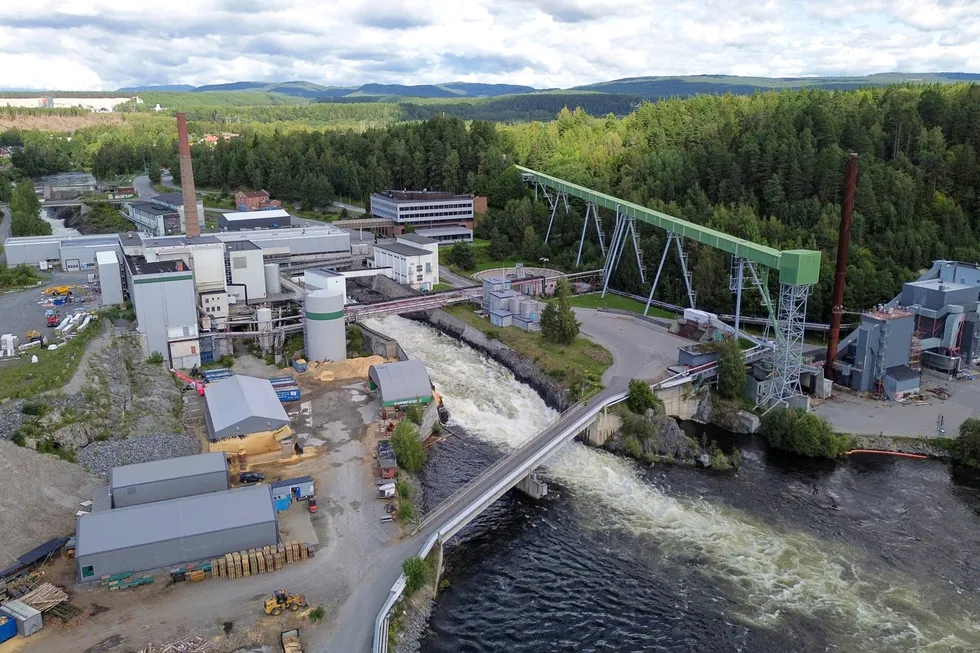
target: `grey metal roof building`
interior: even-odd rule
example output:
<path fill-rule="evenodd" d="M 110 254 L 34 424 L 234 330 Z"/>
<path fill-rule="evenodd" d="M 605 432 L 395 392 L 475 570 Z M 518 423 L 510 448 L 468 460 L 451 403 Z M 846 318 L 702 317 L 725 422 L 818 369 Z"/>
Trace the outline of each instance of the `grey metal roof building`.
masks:
<path fill-rule="evenodd" d="M 132 506 L 79 516 L 76 532 L 76 556 L 79 577 L 82 581 L 95 580 L 110 574 L 158 569 L 181 563 L 209 559 L 229 552 L 278 544 L 278 525 L 272 501 L 271 488 L 267 484 L 248 487 Z"/>
<path fill-rule="evenodd" d="M 110 486 L 113 508 L 118 508 L 225 490 L 229 489 L 228 464 L 223 452 L 214 452 L 115 467 L 110 471 Z"/>
<path fill-rule="evenodd" d="M 205 397 L 207 408 L 205 414 L 210 440 L 213 441 L 265 431 L 275 430 L 289 424 L 289 419 L 271 383 L 266 379 L 236 375 L 206 386 Z"/>
<path fill-rule="evenodd" d="M 427 256 L 431 253 L 426 250 L 402 243 L 390 241 L 377 242 L 374 248 L 392 252 L 399 255 L 408 257 Z"/>
<path fill-rule="evenodd" d="M 432 385 L 425 367 L 421 361 L 411 360 L 370 366 L 369 371 L 369 385 L 372 390 L 377 388 L 383 407 L 417 403 L 428 403 L 432 401 L 433 397 Z"/>

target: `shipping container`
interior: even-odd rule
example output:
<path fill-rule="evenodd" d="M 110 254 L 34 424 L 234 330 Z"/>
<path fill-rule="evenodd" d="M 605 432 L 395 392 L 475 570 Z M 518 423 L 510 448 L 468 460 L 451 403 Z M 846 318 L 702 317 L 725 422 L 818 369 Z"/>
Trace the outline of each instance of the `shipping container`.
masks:
<path fill-rule="evenodd" d="M 294 378 L 290 376 L 271 377 L 269 380 L 273 387 L 295 386 L 296 382 Z"/>
<path fill-rule="evenodd" d="M 308 367 L 307 361 L 303 359 L 293 359 L 293 366 L 296 371 L 302 373 L 307 371 Z"/>
<path fill-rule="evenodd" d="M 17 623 L 13 618 L 3 613 L 0 617 L 0 643 L 4 642 L 14 637 L 18 634 Z"/>
<path fill-rule="evenodd" d="M 30 606 L 20 601 L 10 601 L 0 606 L 0 611 L 13 619 L 16 623 L 17 632 L 23 637 L 28 637 L 36 633 L 41 629 L 43 625 L 41 612 Z"/>
<path fill-rule="evenodd" d="M 283 387 L 275 388 L 276 394 L 281 402 L 295 401 L 301 399 L 301 393 L 299 388 L 295 386 L 290 387 Z"/>

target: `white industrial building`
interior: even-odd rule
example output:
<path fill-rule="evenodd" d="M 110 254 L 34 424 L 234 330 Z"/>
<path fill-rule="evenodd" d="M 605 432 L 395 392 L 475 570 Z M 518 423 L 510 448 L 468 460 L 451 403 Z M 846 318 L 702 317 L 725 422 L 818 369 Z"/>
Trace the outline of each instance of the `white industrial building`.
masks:
<path fill-rule="evenodd" d="M 346 294 L 346 275 L 342 273 L 326 269 L 316 269 L 304 271 L 303 283 L 307 290 L 311 291 L 320 290 L 326 290 L 334 294 L 341 293 L 344 297 L 344 304 L 349 304 L 349 299 Z"/>
<path fill-rule="evenodd" d="M 126 257 L 127 267 L 127 284 L 137 317 L 137 332 L 143 337 L 146 355 L 158 352 L 168 361 L 171 367 L 187 369 L 200 365 L 198 319 L 193 274 L 183 260 L 150 262 L 141 257 Z"/>
<path fill-rule="evenodd" d="M 122 277 L 122 269 L 116 252 L 111 250 L 97 252 L 96 256 L 101 297 L 101 307 L 123 304 L 124 300 Z"/>
<path fill-rule="evenodd" d="M 473 229 L 459 226 L 451 226 L 447 227 L 440 227 L 422 228 L 416 229 L 415 234 L 421 236 L 432 239 L 438 242 L 440 246 L 458 243 L 472 243 L 473 239 Z"/>
<path fill-rule="evenodd" d="M 437 241 L 412 234 L 406 234 L 393 241 L 380 241 L 374 246 L 373 268 L 391 268 L 391 278 L 397 282 L 421 291 L 431 291 L 439 281 L 439 258 Z"/>
<path fill-rule="evenodd" d="M 247 302 L 266 298 L 265 270 L 263 260 L 263 250 L 249 240 L 242 240 L 225 243 L 226 253 L 226 266 L 228 281 L 228 292 L 242 302 Z"/>
<path fill-rule="evenodd" d="M 150 202 L 158 206 L 177 212 L 179 217 L 179 225 L 180 233 L 186 233 L 186 228 L 184 214 L 184 204 L 182 191 L 158 195 L 150 198 Z M 197 212 L 199 224 L 199 229 L 203 233 L 205 229 L 205 213 L 203 201 L 199 199 L 197 202 Z"/>
<path fill-rule="evenodd" d="M 401 225 L 430 226 L 464 225 L 472 228 L 474 217 L 474 197 L 470 195 L 458 195 L 446 192 L 428 191 L 400 191 L 393 190 L 382 193 L 373 193 L 370 197 L 372 217 L 392 220 Z"/>
<path fill-rule="evenodd" d="M 127 205 L 127 216 L 140 231 L 157 236 L 169 235 L 182 233 L 180 215 L 176 210 L 149 202 L 132 202 Z"/>
<path fill-rule="evenodd" d="M 223 231 L 234 231 L 264 229 L 274 229 L 287 228 L 291 226 L 291 216 L 285 209 L 269 209 L 265 210 L 222 213 L 218 217 L 218 228 Z"/>

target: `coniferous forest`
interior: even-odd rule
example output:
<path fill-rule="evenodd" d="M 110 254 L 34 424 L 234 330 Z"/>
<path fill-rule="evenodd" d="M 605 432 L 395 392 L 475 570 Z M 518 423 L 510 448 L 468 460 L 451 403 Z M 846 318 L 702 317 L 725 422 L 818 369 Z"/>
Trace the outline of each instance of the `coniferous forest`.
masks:
<path fill-rule="evenodd" d="M 591 116 L 581 110 L 562 110 L 555 120 L 507 125 L 445 116 L 362 131 L 293 131 L 286 133 L 240 129 L 242 137 L 193 150 L 197 186 L 216 189 L 265 188 L 275 197 L 320 207 L 336 197 L 366 200 L 370 193 L 387 188 L 427 188 L 489 195 L 490 211 L 478 227 L 494 258 L 549 259 L 551 266 L 573 268 L 585 206 L 575 206 L 571 217 L 560 211 L 549 243 L 543 243 L 549 212 L 544 201 L 536 203 L 511 164 L 520 164 L 741 237 L 782 249 L 801 247 L 824 251 L 821 281 L 809 304 L 810 319 L 828 320 L 844 164 L 849 151 L 861 155 L 845 309 L 857 311 L 890 297 L 936 258 L 980 261 L 980 85 L 961 84 L 872 88 L 844 92 L 817 90 L 770 92 L 747 96 L 705 96 L 643 104 L 623 118 Z M 733 303 L 728 283 L 730 257 L 690 242 L 687 246 L 699 308 L 728 311 Z M 105 170 L 121 173 L 146 156 L 127 151 L 126 141 L 107 141 L 88 157 Z M 645 265 L 653 276 L 666 234 L 646 226 L 640 232 Z M 658 298 L 681 301 L 684 292 L 675 255 L 670 254 Z M 629 249 L 613 284 L 624 290 L 645 294 Z M 152 145 L 153 157 L 176 172 L 176 148 L 171 141 Z M 599 267 L 601 258 L 593 231 L 583 253 L 583 269 Z M 32 153 L 32 137 L 23 133 L 24 152 L 18 156 L 38 170 L 48 167 Z M 608 239 L 614 216 L 604 215 Z"/>

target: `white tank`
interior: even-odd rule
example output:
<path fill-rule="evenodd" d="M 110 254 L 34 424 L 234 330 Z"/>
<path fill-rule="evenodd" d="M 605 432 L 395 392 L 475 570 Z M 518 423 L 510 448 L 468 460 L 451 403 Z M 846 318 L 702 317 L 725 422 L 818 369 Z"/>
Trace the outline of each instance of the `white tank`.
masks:
<path fill-rule="evenodd" d="M 266 290 L 268 295 L 280 294 L 282 291 L 278 263 L 269 263 L 264 265 L 264 270 Z"/>
<path fill-rule="evenodd" d="M 522 299 L 518 296 L 519 297 L 512 297 L 508 299 L 508 309 L 511 313 L 519 315 L 521 308 Z"/>
<path fill-rule="evenodd" d="M 263 352 L 267 352 L 271 350 L 273 337 L 272 336 L 272 310 L 269 308 L 259 308 L 256 312 L 256 317 L 258 324 L 256 329 L 260 332 L 259 341 L 260 346 Z"/>
<path fill-rule="evenodd" d="M 521 316 L 528 318 L 534 310 L 533 311 L 535 303 L 533 300 L 525 300 L 521 302 Z"/>
<path fill-rule="evenodd" d="M 344 294 L 335 290 L 317 290 L 307 294 L 304 299 L 305 345 L 306 358 L 310 361 L 337 361 L 346 359 L 346 330 L 344 316 Z"/>

